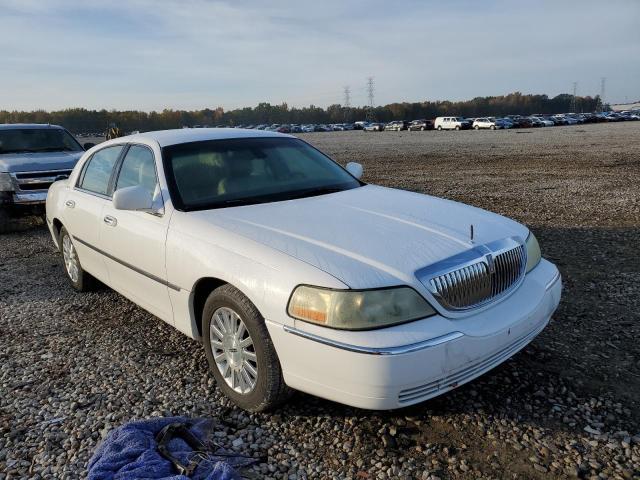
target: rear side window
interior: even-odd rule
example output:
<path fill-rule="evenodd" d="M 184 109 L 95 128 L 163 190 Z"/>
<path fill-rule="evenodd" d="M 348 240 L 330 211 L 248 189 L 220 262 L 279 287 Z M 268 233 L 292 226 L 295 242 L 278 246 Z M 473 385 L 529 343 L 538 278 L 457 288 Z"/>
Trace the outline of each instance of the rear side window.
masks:
<path fill-rule="evenodd" d="M 95 153 L 88 162 L 81 180 L 79 187 L 87 191 L 103 195 L 107 194 L 110 180 L 114 166 L 123 148 L 122 144 L 117 146 L 104 148 Z"/>
<path fill-rule="evenodd" d="M 133 186 L 141 186 L 153 197 L 156 188 L 157 180 L 154 157 L 152 151 L 145 147 L 137 145 L 133 145 L 129 149 L 122 163 L 115 190 Z"/>

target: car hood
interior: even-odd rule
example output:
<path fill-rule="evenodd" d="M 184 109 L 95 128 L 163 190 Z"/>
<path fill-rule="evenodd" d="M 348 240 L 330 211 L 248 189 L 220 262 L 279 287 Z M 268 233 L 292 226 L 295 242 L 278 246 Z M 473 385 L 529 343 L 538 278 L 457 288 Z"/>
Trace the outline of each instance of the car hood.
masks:
<path fill-rule="evenodd" d="M 8 173 L 50 170 L 57 170 L 72 169 L 83 154 L 83 151 L 77 152 L 63 152 L 20 153 L 0 154 L 0 172 Z"/>
<path fill-rule="evenodd" d="M 362 187 L 336 193 L 294 200 L 189 213 L 199 220 L 230 231 L 280 251 L 316 267 L 334 276 L 351 288 L 370 288 L 402 284 L 416 284 L 415 271 L 421 268 L 471 248 L 470 231 L 473 224 L 476 245 L 507 237 L 520 237 L 524 242 L 529 230 L 521 224 L 496 214 L 456 202 L 411 192 L 369 185 Z"/>

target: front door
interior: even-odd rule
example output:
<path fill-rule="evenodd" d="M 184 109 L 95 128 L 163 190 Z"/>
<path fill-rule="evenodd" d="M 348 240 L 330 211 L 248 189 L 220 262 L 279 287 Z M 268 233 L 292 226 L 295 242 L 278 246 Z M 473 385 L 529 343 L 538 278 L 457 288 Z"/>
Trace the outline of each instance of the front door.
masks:
<path fill-rule="evenodd" d="M 83 269 L 102 281 L 108 284 L 108 275 L 105 262 L 98 246 L 103 209 L 110 201 L 108 194 L 110 181 L 114 168 L 123 149 L 122 144 L 97 151 L 88 161 L 74 187 L 70 189 L 65 200 L 63 222 L 71 237 Z"/>
<path fill-rule="evenodd" d="M 125 155 L 120 165 L 114 185 L 114 192 L 121 188 L 133 186 L 142 186 L 153 196 L 157 211 L 153 214 L 147 212 L 116 210 L 111 201 L 107 202 L 102 213 L 100 240 L 110 280 L 110 286 L 161 319 L 173 324 L 173 313 L 169 297 L 168 288 L 173 288 L 167 281 L 165 262 L 165 245 L 169 220 L 169 215 L 164 216 L 162 199 L 158 183 L 154 154 L 151 149 L 143 145 L 131 145 Z"/>

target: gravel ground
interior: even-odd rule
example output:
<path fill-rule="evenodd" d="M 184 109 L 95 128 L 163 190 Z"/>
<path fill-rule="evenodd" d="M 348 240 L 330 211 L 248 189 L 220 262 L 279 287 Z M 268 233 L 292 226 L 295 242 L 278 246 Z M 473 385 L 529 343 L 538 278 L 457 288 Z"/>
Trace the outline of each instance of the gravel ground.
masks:
<path fill-rule="evenodd" d="M 216 441 L 230 449 L 265 459 L 244 475 L 254 478 L 350 478 L 359 479 L 410 478 L 640 478 L 640 261 L 636 253 L 640 239 L 640 122 L 491 132 L 409 132 L 308 134 L 303 137 L 342 162 L 361 161 L 369 182 L 431 193 L 487 208 L 529 224 L 539 238 L 544 254 L 560 267 L 565 285 L 563 300 L 549 327 L 526 349 L 490 373 L 439 398 L 402 410 L 382 413 L 357 410 L 299 393 L 282 409 L 268 414 L 248 414 L 230 405 L 216 389 L 201 347 L 107 288 L 88 294 L 75 294 L 65 281 L 62 266 L 43 225 L 27 226 L 0 238 L 0 479 L 29 478 L 84 478 L 87 460 L 108 430 L 128 420 L 163 415 L 209 416 L 218 420 Z"/>

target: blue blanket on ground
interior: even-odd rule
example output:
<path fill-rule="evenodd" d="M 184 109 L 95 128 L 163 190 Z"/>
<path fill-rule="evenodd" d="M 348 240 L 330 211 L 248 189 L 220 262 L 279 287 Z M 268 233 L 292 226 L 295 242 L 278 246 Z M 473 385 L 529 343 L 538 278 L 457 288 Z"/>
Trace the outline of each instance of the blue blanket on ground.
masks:
<path fill-rule="evenodd" d="M 236 480 L 240 478 L 233 467 L 249 465 L 256 461 L 251 458 L 220 452 L 210 455 L 201 461 L 191 477 L 178 474 L 172 463 L 159 454 L 155 437 L 166 425 L 177 422 L 185 423 L 190 431 L 205 443 L 212 428 L 212 421 L 205 419 L 191 420 L 181 417 L 170 417 L 166 418 L 158 418 L 128 423 L 110 432 L 91 458 L 88 465 L 88 480 L 188 480 Z M 194 454 L 190 446 L 180 438 L 173 438 L 167 445 L 172 455 L 186 466 Z"/>

